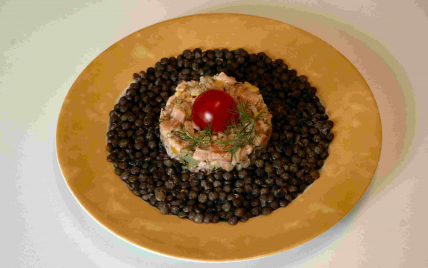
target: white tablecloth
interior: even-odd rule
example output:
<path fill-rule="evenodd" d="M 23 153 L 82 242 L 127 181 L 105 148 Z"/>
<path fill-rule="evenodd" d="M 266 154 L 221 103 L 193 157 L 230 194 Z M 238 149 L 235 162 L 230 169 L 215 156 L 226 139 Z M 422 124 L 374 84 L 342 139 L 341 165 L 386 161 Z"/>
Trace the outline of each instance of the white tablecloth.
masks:
<path fill-rule="evenodd" d="M 231 12 L 258 15 L 283 21 L 308 31 L 324 40 L 340 51 L 357 67 L 371 87 L 380 109 L 383 131 L 383 147 L 378 170 L 368 190 L 358 205 L 341 221 L 327 232 L 302 246 L 265 258 L 226 264 L 203 264 L 213 267 L 428 267 L 428 218 L 427 214 L 428 164 L 428 106 L 427 102 L 428 52 L 428 0 L 366 0 L 238 1 L 224 0 L 176 1 L 172 0 L 104 1 L 36 1 L 2 0 L 0 4 L 0 131 L 1 216 L 0 267 L 200 267 L 201 264 L 160 256 L 136 247 L 116 237 L 93 220 L 79 205 L 69 191 L 60 173 L 55 150 L 55 134 L 58 115 L 63 101 L 72 83 L 91 60 L 115 42 L 139 29 L 164 20 L 191 14 L 214 12 Z"/>

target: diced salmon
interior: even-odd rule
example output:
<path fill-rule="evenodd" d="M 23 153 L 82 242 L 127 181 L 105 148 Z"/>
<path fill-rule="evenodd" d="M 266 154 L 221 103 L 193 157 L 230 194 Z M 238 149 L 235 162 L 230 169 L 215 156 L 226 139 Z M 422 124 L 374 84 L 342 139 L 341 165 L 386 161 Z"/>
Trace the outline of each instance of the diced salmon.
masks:
<path fill-rule="evenodd" d="M 236 79 L 234 77 L 230 77 L 228 76 L 223 72 L 222 72 L 216 76 L 216 79 L 225 83 L 228 84 L 232 85 L 236 83 Z"/>
<path fill-rule="evenodd" d="M 267 133 L 270 129 L 271 127 L 267 124 L 260 120 L 259 120 L 255 122 L 256 126 L 256 131 L 259 133 Z"/>
<path fill-rule="evenodd" d="M 193 120 L 192 122 L 193 127 L 196 131 L 200 131 L 201 129 Z"/>
<path fill-rule="evenodd" d="M 187 144 L 183 140 L 173 137 L 169 138 L 164 138 L 164 141 L 163 141 L 166 146 L 167 152 L 168 150 L 171 152 L 175 155 L 176 155 L 180 154 L 183 149 L 187 147 Z"/>
<path fill-rule="evenodd" d="M 221 161 L 225 160 L 230 161 L 230 156 L 227 152 L 220 150 L 214 150 L 216 151 L 211 151 L 210 154 L 209 159 L 212 161 Z"/>
<path fill-rule="evenodd" d="M 211 84 L 213 85 L 210 86 L 210 89 L 220 90 L 222 91 L 224 90 L 223 83 L 224 82 L 218 81 L 214 81 L 216 82 Z"/>
<path fill-rule="evenodd" d="M 260 108 L 261 102 L 262 104 L 261 100 L 260 95 L 252 92 L 246 92 L 239 96 L 240 100 L 241 100 L 249 104 L 258 108 Z"/>
<path fill-rule="evenodd" d="M 217 162 L 220 167 L 226 170 L 230 170 L 233 169 L 234 165 L 230 162 L 230 154 L 224 151 L 220 150 L 208 150 L 202 149 L 198 147 L 193 155 L 193 159 L 203 162 L 207 162 L 207 164 L 210 164 L 214 162 Z"/>
<path fill-rule="evenodd" d="M 185 120 L 186 114 L 186 110 L 183 108 L 176 106 L 172 109 L 171 117 L 175 119 L 181 123 L 183 123 Z"/>
<path fill-rule="evenodd" d="M 170 114 L 174 106 L 173 104 L 174 104 L 176 98 L 175 96 L 171 96 L 166 105 L 164 109 L 164 111 L 168 114 Z"/>
<path fill-rule="evenodd" d="M 196 134 L 195 133 L 195 131 L 193 127 L 192 121 L 185 121 L 184 123 L 184 127 L 185 131 L 191 134 L 192 135 Z"/>
<path fill-rule="evenodd" d="M 247 82 L 244 82 L 243 86 L 248 90 L 255 93 L 259 93 L 259 89 L 256 87 Z"/>
<path fill-rule="evenodd" d="M 192 94 L 188 91 L 186 91 L 181 94 L 181 98 L 184 100 L 188 99 L 191 95 Z"/>
<path fill-rule="evenodd" d="M 230 159 L 226 160 L 217 161 L 218 165 L 222 168 L 227 171 L 231 171 L 234 167 L 230 161 Z"/>
<path fill-rule="evenodd" d="M 264 116 L 265 116 L 264 120 L 266 121 L 264 122 L 267 122 L 271 123 L 272 115 L 273 114 L 268 113 L 266 117 L 266 113 Z"/>
<path fill-rule="evenodd" d="M 180 154 L 182 149 L 186 148 L 187 146 L 187 144 L 182 140 L 175 138 L 169 138 L 169 145 L 170 143 L 171 147 L 174 147 L 178 154 Z"/>
<path fill-rule="evenodd" d="M 181 107 L 183 107 L 184 111 L 185 109 L 190 115 L 190 113 L 192 109 L 192 105 L 191 101 L 189 101 L 185 100 L 184 102 L 183 100 Z"/>
<path fill-rule="evenodd" d="M 187 85 L 192 88 L 194 88 L 198 86 L 199 82 L 197 81 L 192 80 L 192 81 L 187 82 Z"/>
<path fill-rule="evenodd" d="M 185 83 L 181 83 L 176 87 L 176 91 L 179 92 L 181 92 L 185 90 L 187 88 L 187 84 Z"/>
<path fill-rule="evenodd" d="M 193 157 L 195 160 L 202 161 L 207 161 L 209 158 L 210 152 L 209 150 L 205 150 L 198 147 L 197 147 L 193 155 Z"/>
<path fill-rule="evenodd" d="M 200 170 L 210 170 L 210 164 L 209 164 L 206 162 L 205 161 L 201 161 L 201 163 L 200 161 L 197 168 Z"/>
<path fill-rule="evenodd" d="M 239 90 L 239 88 L 233 87 L 232 87 L 226 92 L 236 101 L 238 101 L 237 95 L 238 96 L 240 95 Z"/>
<path fill-rule="evenodd" d="M 245 155 L 246 156 L 247 156 L 252 153 L 252 152 L 254 148 L 254 147 L 250 145 L 246 145 L 241 151 L 241 157 Z"/>
<path fill-rule="evenodd" d="M 218 167 L 219 167 L 227 171 L 231 171 L 234 167 L 235 166 L 231 164 L 230 161 L 216 161 L 215 166 Z M 198 163 L 198 169 L 203 170 L 207 170 L 212 169 L 212 162 L 202 161 Z"/>
<path fill-rule="evenodd" d="M 254 147 L 250 145 L 246 145 L 246 146 L 239 149 L 238 150 L 235 155 L 233 161 L 232 159 L 232 164 L 235 165 L 239 163 L 240 164 L 244 166 L 249 163 L 248 155 L 251 154 L 254 148 Z"/>
<path fill-rule="evenodd" d="M 160 132 L 162 136 L 167 137 L 167 135 L 173 131 L 179 130 L 180 128 L 180 124 L 178 121 L 174 120 L 166 120 L 160 123 Z"/>
<path fill-rule="evenodd" d="M 259 134 L 257 138 L 255 139 L 254 143 L 256 146 L 260 146 L 265 147 L 267 146 L 267 141 L 268 143 L 269 136 L 268 136 L 264 134 Z"/>

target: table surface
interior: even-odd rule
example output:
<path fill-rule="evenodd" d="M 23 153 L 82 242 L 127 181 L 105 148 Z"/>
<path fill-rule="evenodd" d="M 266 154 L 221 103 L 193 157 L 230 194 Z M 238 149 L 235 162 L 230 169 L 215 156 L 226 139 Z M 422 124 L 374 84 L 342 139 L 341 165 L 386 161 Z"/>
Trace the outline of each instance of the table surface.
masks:
<path fill-rule="evenodd" d="M 117 237 L 99 225 L 79 205 L 69 191 L 61 174 L 56 157 L 55 140 L 56 125 L 60 109 L 67 92 L 80 73 L 97 55 L 122 38 L 142 28 L 167 19 L 199 13 L 226 12 L 258 15 L 282 21 L 301 28 L 323 39 L 342 53 L 357 67 L 372 89 L 380 110 L 383 132 L 383 146 L 378 169 L 368 190 L 356 207 L 341 221 L 322 235 L 296 248 L 268 257 L 234 263 L 208 263 L 207 266 L 238 267 L 428 267 L 428 233 L 427 198 L 428 178 L 425 168 L 428 162 L 428 112 L 426 83 L 428 54 L 428 0 L 373 0 L 235 1 L 221 0 L 177 1 L 171 0 L 107 1 L 6 1 L 0 2 L 0 163 L 3 185 L 0 189 L 2 200 L 0 207 L 5 214 L 1 219 L 0 267 L 199 267 L 200 263 L 164 257 L 139 248 Z"/>

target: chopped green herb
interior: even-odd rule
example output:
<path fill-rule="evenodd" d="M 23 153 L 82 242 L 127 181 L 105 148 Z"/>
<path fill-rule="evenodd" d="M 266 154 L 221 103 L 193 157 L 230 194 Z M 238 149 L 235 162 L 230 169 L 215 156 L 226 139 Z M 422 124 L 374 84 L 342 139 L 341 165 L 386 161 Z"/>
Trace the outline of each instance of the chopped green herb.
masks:
<path fill-rule="evenodd" d="M 235 109 L 230 111 L 232 113 L 237 113 L 239 116 L 237 121 L 230 122 L 225 132 L 226 140 L 214 140 L 211 125 L 206 126 L 204 130 L 194 135 L 186 131 L 176 131 L 175 134 L 184 141 L 190 142 L 188 149 L 193 150 L 197 147 L 207 145 L 216 142 L 223 146 L 223 150 L 231 154 L 231 162 L 240 148 L 246 145 L 254 145 L 254 141 L 260 136 L 256 131 L 256 122 L 265 111 L 261 111 L 255 117 L 251 111 L 249 104 L 242 102 L 237 102 Z M 229 137 L 233 134 L 234 138 L 232 139 Z"/>
<path fill-rule="evenodd" d="M 256 131 L 256 127 L 255 124 L 261 115 L 265 113 L 265 111 L 262 111 L 255 116 L 254 117 L 252 113 L 248 104 L 244 102 L 238 102 L 234 111 L 231 112 L 240 114 L 239 115 L 237 122 L 233 122 L 229 124 L 225 132 L 226 137 L 227 137 L 226 141 L 218 141 L 219 144 L 223 145 L 223 150 L 231 154 L 231 162 L 240 148 L 246 145 L 254 145 L 254 141 L 260 136 Z M 235 136 L 234 140 L 229 140 L 229 136 L 234 132 Z"/>
<path fill-rule="evenodd" d="M 211 143 L 214 142 L 211 125 L 207 125 L 203 131 L 193 135 L 187 131 L 181 132 L 182 131 L 177 131 L 175 132 L 178 137 L 185 141 L 187 141 L 191 143 L 191 144 L 188 148 L 192 150 L 194 150 L 196 147 L 206 145 Z"/>

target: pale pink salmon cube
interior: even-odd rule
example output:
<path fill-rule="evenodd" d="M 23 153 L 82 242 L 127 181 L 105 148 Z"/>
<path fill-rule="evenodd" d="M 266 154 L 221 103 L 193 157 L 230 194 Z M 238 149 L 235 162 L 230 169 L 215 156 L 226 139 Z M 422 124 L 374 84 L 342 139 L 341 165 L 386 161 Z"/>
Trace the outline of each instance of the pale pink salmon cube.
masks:
<path fill-rule="evenodd" d="M 186 113 L 185 109 L 181 107 L 175 106 L 172 111 L 171 116 L 171 117 L 175 119 L 181 123 L 183 123 L 185 121 Z"/>

